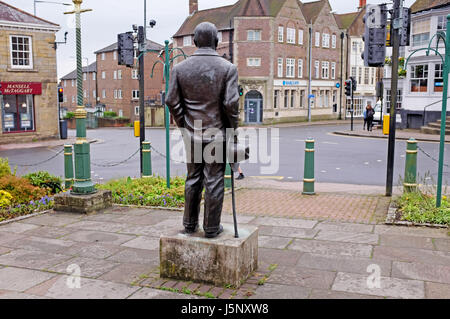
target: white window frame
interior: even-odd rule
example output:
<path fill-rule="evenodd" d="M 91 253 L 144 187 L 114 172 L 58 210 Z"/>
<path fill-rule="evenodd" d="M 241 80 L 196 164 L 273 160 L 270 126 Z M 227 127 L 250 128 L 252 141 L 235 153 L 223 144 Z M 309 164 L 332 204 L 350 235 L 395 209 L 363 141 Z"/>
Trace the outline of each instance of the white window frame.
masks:
<path fill-rule="evenodd" d="M 106 89 L 103 89 L 102 92 L 102 98 L 106 98 Z"/>
<path fill-rule="evenodd" d="M 102 71 L 102 79 L 106 79 L 106 72 L 104 71 Z"/>
<path fill-rule="evenodd" d="M 331 79 L 336 79 L 336 64 L 337 63 L 333 62 L 331 64 Z"/>
<path fill-rule="evenodd" d="M 117 60 L 117 51 L 113 51 L 113 60 Z"/>
<path fill-rule="evenodd" d="M 71 81 L 71 86 L 74 87 L 75 85 L 75 81 L 73 78 Z"/>
<path fill-rule="evenodd" d="M 283 43 L 284 41 L 284 28 L 283 26 L 279 26 L 278 29 L 278 42 Z"/>
<path fill-rule="evenodd" d="M 137 80 L 138 78 L 138 71 L 137 69 L 133 69 L 131 74 L 131 78 Z"/>
<path fill-rule="evenodd" d="M 329 48 L 330 46 L 330 35 L 326 33 L 323 33 L 322 36 L 322 47 L 325 48 Z"/>
<path fill-rule="evenodd" d="M 75 103 L 75 96 L 72 96 L 72 103 Z"/>
<path fill-rule="evenodd" d="M 217 33 L 218 39 L 218 43 L 222 43 L 223 41 L 223 35 L 222 31 L 220 31 Z"/>
<path fill-rule="evenodd" d="M 67 87 L 67 80 L 64 80 L 64 87 Z"/>
<path fill-rule="evenodd" d="M 123 96 L 122 91 L 120 88 L 118 91 L 118 99 L 123 99 Z"/>
<path fill-rule="evenodd" d="M 295 59 L 293 58 L 286 58 L 286 77 L 289 78 L 294 78 L 295 76 Z"/>
<path fill-rule="evenodd" d="M 286 43 L 293 44 L 297 43 L 296 42 L 296 29 L 292 28 L 287 28 L 286 31 Z"/>
<path fill-rule="evenodd" d="M 314 64 L 314 66 L 315 74 L 314 74 L 316 79 L 319 79 L 320 77 L 320 61 L 316 60 Z"/>
<path fill-rule="evenodd" d="M 135 115 L 135 116 L 139 116 L 139 114 L 140 106 L 135 106 L 135 113 L 134 111 Z"/>
<path fill-rule="evenodd" d="M 139 98 L 139 90 L 132 90 L 132 100 L 138 100 Z"/>
<path fill-rule="evenodd" d="M 25 70 L 28 69 L 33 69 L 33 47 L 32 38 L 31 36 L 27 36 L 12 34 L 14 35 L 10 35 L 10 64 L 12 69 L 21 69 Z M 13 37 L 20 38 L 24 38 L 28 39 L 29 45 L 29 52 L 28 50 L 29 58 L 29 65 L 14 65 L 13 62 L 13 40 L 12 42 Z M 27 52 L 25 51 L 20 51 L 23 52 Z"/>
<path fill-rule="evenodd" d="M 106 55 L 104 51 L 102 54 L 101 52 L 101 60 L 103 60 L 104 62 Z"/>
<path fill-rule="evenodd" d="M 261 65 L 261 58 L 259 57 L 251 57 L 247 58 L 247 66 L 250 67 L 260 67 Z"/>
<path fill-rule="evenodd" d="M 332 47 L 334 50 L 337 46 L 337 38 L 335 34 L 333 34 L 332 37 Z"/>
<path fill-rule="evenodd" d="M 303 59 L 298 59 L 298 78 L 303 78 Z"/>
<path fill-rule="evenodd" d="M 118 71 L 114 70 L 113 75 L 113 79 L 116 80 L 117 80 L 117 72 Z"/>
<path fill-rule="evenodd" d="M 261 41 L 261 30 L 247 30 L 247 41 Z"/>
<path fill-rule="evenodd" d="M 422 63 L 424 64 L 420 64 L 412 65 L 410 67 L 410 71 L 409 90 L 411 94 L 419 94 L 428 93 L 430 85 L 430 81 L 429 77 L 430 73 L 430 69 L 428 63 Z M 423 66 L 423 76 L 421 77 L 415 77 L 416 72 L 416 68 L 420 66 Z M 412 86 L 412 81 L 419 81 L 419 91 L 413 91 L 411 90 Z M 427 85 L 426 84 L 426 88 L 425 92 L 420 90 L 421 84 L 420 86 L 420 81 L 426 81 Z M 433 70 L 434 72 L 434 67 Z"/>
<path fill-rule="evenodd" d="M 93 90 L 92 94 L 93 98 L 97 98 L 96 90 Z"/>
<path fill-rule="evenodd" d="M 320 47 L 320 32 L 315 32 L 315 47 Z"/>
<path fill-rule="evenodd" d="M 411 23 L 411 46 L 414 47 L 418 47 L 425 46 L 428 44 L 430 37 L 431 27 L 431 23 L 430 18 L 426 18 L 428 19 L 423 19 L 415 21 Z M 418 40 L 414 41 L 414 36 L 418 36 L 421 38 Z"/>
<path fill-rule="evenodd" d="M 278 58 L 278 71 L 277 73 L 278 77 L 282 78 L 283 76 L 283 58 Z"/>
<path fill-rule="evenodd" d="M 87 79 L 87 73 L 83 73 L 83 81 L 86 81 Z"/>
<path fill-rule="evenodd" d="M 120 81 L 122 78 L 122 70 L 118 70 L 117 76 Z"/>
<path fill-rule="evenodd" d="M 116 90 L 114 90 L 114 99 L 117 99 L 118 95 L 118 91 Z"/>
<path fill-rule="evenodd" d="M 96 81 L 96 72 L 93 72 L 92 75 L 93 75 L 92 78 L 93 81 Z"/>
<path fill-rule="evenodd" d="M 299 45 L 303 45 L 303 29 L 299 29 L 298 32 L 298 43 Z"/>
<path fill-rule="evenodd" d="M 183 46 L 192 46 L 192 36 L 190 35 L 186 36 L 184 36 L 183 39 Z"/>
<path fill-rule="evenodd" d="M 329 62 L 327 61 L 322 61 L 322 67 L 321 71 L 322 79 L 329 79 Z"/>

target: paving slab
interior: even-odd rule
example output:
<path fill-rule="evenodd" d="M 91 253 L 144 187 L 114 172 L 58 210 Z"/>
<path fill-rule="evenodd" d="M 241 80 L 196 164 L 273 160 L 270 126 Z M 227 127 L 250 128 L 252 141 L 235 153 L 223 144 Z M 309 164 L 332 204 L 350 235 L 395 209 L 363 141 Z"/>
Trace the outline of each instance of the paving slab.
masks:
<path fill-rule="evenodd" d="M 414 299 L 425 298 L 424 282 L 422 281 L 384 277 L 380 277 L 380 288 L 369 288 L 368 283 L 371 279 L 367 275 L 355 274 L 339 272 L 333 285 L 331 290 L 338 291 L 342 291 L 362 294 L 397 298 Z"/>
<path fill-rule="evenodd" d="M 434 238 L 433 241 L 434 245 L 437 251 L 438 250 L 443 251 L 450 252 L 450 237 L 449 239 L 439 238 Z"/>
<path fill-rule="evenodd" d="M 374 245 L 378 244 L 379 239 L 377 234 L 367 233 L 363 233 L 345 232 L 337 231 L 321 230 L 315 237 L 315 239 L 320 240 L 328 241 L 345 242 L 351 243 L 368 244 Z"/>
<path fill-rule="evenodd" d="M 125 223 L 123 224 L 142 225 L 146 225 L 151 226 L 170 218 L 169 216 L 162 216 L 158 214 L 135 215 L 132 215 L 126 214 L 128 215 L 119 216 L 113 220 L 115 221 L 113 222 Z"/>
<path fill-rule="evenodd" d="M 349 232 L 358 233 L 373 233 L 374 227 L 374 225 L 365 224 L 347 223 L 339 222 L 323 221 L 318 223 L 314 229 L 318 230 L 327 231 Z"/>
<path fill-rule="evenodd" d="M 68 240 L 57 239 L 36 237 L 35 236 L 32 236 L 21 239 L 20 241 L 15 241 L 4 244 L 5 246 L 14 248 L 21 249 L 36 251 L 40 251 L 48 253 L 62 253 L 66 249 L 73 245 L 75 242 Z"/>
<path fill-rule="evenodd" d="M 45 226 L 37 226 L 39 227 L 25 232 L 22 234 L 29 236 L 33 236 L 47 238 L 58 239 L 71 233 L 75 231 L 75 230 L 68 228 L 61 227 Z"/>
<path fill-rule="evenodd" d="M 0 290 L 0 299 L 5 300 L 5 299 L 18 300 L 38 299 L 49 299 L 47 298 L 24 293 L 11 291 L 5 290 Z"/>
<path fill-rule="evenodd" d="M 353 293 L 344 292 L 328 290 L 315 289 L 314 288 L 309 296 L 309 299 L 384 299 L 383 297 L 379 296 L 366 295 Z"/>
<path fill-rule="evenodd" d="M 144 287 L 129 297 L 128 299 L 200 299 L 200 297 L 195 295 L 191 295 L 166 291 L 149 288 Z"/>
<path fill-rule="evenodd" d="M 372 252 L 372 245 L 362 244 L 346 243 L 326 241 L 312 240 L 295 239 L 293 243 L 287 248 L 290 250 L 295 250 L 312 253 L 326 255 L 331 255 L 361 257 L 370 257 Z"/>
<path fill-rule="evenodd" d="M 124 249 L 120 246 L 101 243 L 81 242 L 76 242 L 75 244 L 60 253 L 72 256 L 78 256 L 82 257 L 104 259 Z"/>
<path fill-rule="evenodd" d="M 403 248 L 383 246 L 374 246 L 373 259 L 386 259 L 395 261 L 412 262 L 418 262 L 427 264 L 431 264 L 450 265 L 450 253 L 441 251 L 434 251 L 422 249 L 407 248 Z"/>
<path fill-rule="evenodd" d="M 70 274 L 67 267 L 75 265 L 80 268 L 80 276 L 83 277 L 96 278 L 117 267 L 120 263 L 99 259 L 80 257 L 76 257 L 62 263 L 49 268 L 49 270 L 63 274 Z"/>
<path fill-rule="evenodd" d="M 11 251 L 11 248 L 4 247 L 0 247 L 0 255 L 6 254 L 7 253 Z"/>
<path fill-rule="evenodd" d="M 40 251 L 36 251 L 20 249 L 10 251 L 6 254 L 0 256 L 0 265 L 2 265 L 27 268 L 43 270 L 43 269 L 47 269 L 52 266 L 65 261 L 72 257 L 60 254 L 55 254 L 47 253 Z"/>
<path fill-rule="evenodd" d="M 252 221 L 251 224 L 258 225 L 271 226 L 294 227 L 299 228 L 310 229 L 314 227 L 317 223 L 318 222 L 313 220 L 295 219 L 280 218 L 266 217 L 258 217 Z"/>
<path fill-rule="evenodd" d="M 425 264 L 412 262 L 411 263 L 405 262 L 393 262 L 392 269 L 392 277 L 400 278 L 413 279 L 435 282 L 440 283 L 450 284 L 450 263 L 446 266 L 442 265 L 429 264 Z"/>
<path fill-rule="evenodd" d="M 391 270 L 391 260 L 376 260 L 369 258 L 348 257 L 334 256 L 321 255 L 308 253 L 304 253 L 298 260 L 297 266 L 307 268 L 341 272 L 355 273 L 360 274 L 369 274 L 367 270 L 370 265 L 378 265 L 381 270 L 381 274 L 385 276 L 390 276 Z"/>
<path fill-rule="evenodd" d="M 260 235 L 273 236 L 286 237 L 291 238 L 295 238 L 312 239 L 319 231 L 315 229 L 307 229 L 291 227 L 268 226 L 258 226 L 259 232 Z"/>
<path fill-rule="evenodd" d="M 0 232 L 5 232 L 17 234 L 20 234 L 39 227 L 40 226 L 29 224 L 25 224 L 17 222 L 13 223 L 10 223 L 3 225 L 0 226 Z"/>
<path fill-rule="evenodd" d="M 267 283 L 258 287 L 253 294 L 249 299 L 307 299 L 312 289 L 306 287 L 283 285 Z"/>
<path fill-rule="evenodd" d="M 80 217 L 74 217 L 77 215 L 73 215 L 73 217 L 69 217 L 68 215 L 62 215 L 59 213 L 49 213 L 42 215 L 38 216 L 29 218 L 19 223 L 27 224 L 45 226 L 49 226 L 60 227 L 65 226 L 78 221 Z"/>
<path fill-rule="evenodd" d="M 445 299 L 449 300 L 450 298 L 450 285 L 430 282 L 426 282 L 425 284 L 426 296 L 427 298 L 432 299 Z"/>
<path fill-rule="evenodd" d="M 129 284 L 133 283 L 142 279 L 146 277 L 150 273 L 155 270 L 154 266 L 145 265 L 143 264 L 121 263 L 120 265 L 102 275 L 98 279 L 115 282 Z"/>
<path fill-rule="evenodd" d="M 326 289 L 330 289 L 336 275 L 336 273 L 334 272 L 312 269 L 296 267 L 286 267 L 280 266 L 275 269 L 267 280 L 266 282 L 268 283 L 285 285 L 300 286 L 304 287 Z"/>
<path fill-rule="evenodd" d="M 255 217 L 253 216 L 246 216 L 238 214 L 237 217 L 238 225 L 253 223 L 251 222 L 255 220 Z M 226 223 L 233 224 L 234 222 L 233 217 L 234 216 L 229 214 L 223 213 L 221 217 L 221 222 Z"/>
<path fill-rule="evenodd" d="M 159 239 L 154 237 L 138 236 L 140 237 L 138 237 L 127 242 L 121 245 L 123 247 L 135 248 L 142 249 L 151 250 L 155 250 L 159 249 Z"/>
<path fill-rule="evenodd" d="M 104 243 L 114 245 L 119 245 L 124 243 L 137 237 L 123 234 L 119 234 L 111 233 L 96 231 L 85 231 L 81 230 L 73 233 L 67 236 L 63 237 L 63 239 L 81 242 L 98 243 Z"/>
<path fill-rule="evenodd" d="M 147 250 L 141 249 L 127 248 L 113 255 L 106 260 L 109 260 L 124 263 L 124 262 L 142 264 L 152 266 L 159 266 L 159 250 Z"/>
<path fill-rule="evenodd" d="M 6 232 L 4 232 L 0 231 L 0 245 L 3 245 L 10 242 L 19 240 L 25 237 L 25 235 L 21 234 L 17 234 Z"/>
<path fill-rule="evenodd" d="M 282 237 L 268 236 L 258 236 L 258 246 L 264 248 L 284 249 L 285 248 L 289 245 L 292 240 L 291 238 Z"/>
<path fill-rule="evenodd" d="M 258 269 L 262 269 L 261 262 L 268 264 L 276 264 L 282 266 L 295 266 L 297 263 L 300 257 L 303 253 L 298 251 L 289 250 L 270 249 L 262 248 L 260 247 L 258 251 L 259 266 Z"/>
<path fill-rule="evenodd" d="M 431 238 L 415 236 L 402 235 L 398 235 L 380 234 L 380 245 L 385 246 L 397 247 L 410 248 L 424 249 L 433 250 L 434 246 L 433 245 L 433 239 Z"/>
<path fill-rule="evenodd" d="M 3 289 L 12 291 L 21 292 L 26 290 L 47 280 L 55 276 L 55 275 L 50 273 L 33 270 L 16 268 L 12 267 L 8 267 L 0 269 L 0 289 Z"/>
<path fill-rule="evenodd" d="M 68 276 L 60 276 L 57 280 L 47 287 L 44 296 L 53 298 L 64 299 L 121 299 L 126 298 L 139 289 L 138 287 L 133 287 L 128 285 L 100 280 L 84 278 L 80 278 L 80 288 L 70 288 L 74 286 L 69 284 L 74 281 Z"/>
<path fill-rule="evenodd" d="M 123 228 L 120 232 L 122 234 L 131 235 L 136 237 L 137 236 L 143 236 L 159 238 L 162 235 L 168 232 L 167 229 L 159 229 L 154 225 L 143 225 L 125 224 Z M 182 226 L 179 226 L 180 229 L 182 229 Z"/>
<path fill-rule="evenodd" d="M 448 229 L 435 228 L 423 227 L 415 227 L 399 226 L 379 225 L 375 225 L 374 233 L 378 234 L 399 235 L 404 235 L 424 237 L 439 238 L 445 238 L 449 239 L 448 233 Z"/>
<path fill-rule="evenodd" d="M 114 233 L 118 232 L 124 227 L 123 224 L 110 222 L 98 221 L 87 220 L 83 220 L 71 224 L 67 226 L 67 228 L 71 228 L 85 230 L 108 232 Z"/>

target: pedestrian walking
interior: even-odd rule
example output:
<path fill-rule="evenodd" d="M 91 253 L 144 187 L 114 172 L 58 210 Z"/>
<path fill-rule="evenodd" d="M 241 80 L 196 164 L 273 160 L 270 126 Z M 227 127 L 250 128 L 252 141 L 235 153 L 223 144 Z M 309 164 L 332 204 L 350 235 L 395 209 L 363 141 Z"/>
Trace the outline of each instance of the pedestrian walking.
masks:
<path fill-rule="evenodd" d="M 367 129 L 368 131 L 372 131 L 373 125 L 374 116 L 375 112 L 373 108 L 372 107 L 370 102 L 369 101 L 366 108 L 367 124 Z"/>
<path fill-rule="evenodd" d="M 363 130 L 365 130 L 367 123 L 367 109 L 364 109 L 363 114 L 364 122 L 363 126 Z"/>
<path fill-rule="evenodd" d="M 239 164 L 238 170 L 239 174 L 239 175 L 237 179 L 238 180 L 243 180 L 245 177 L 241 168 Z"/>

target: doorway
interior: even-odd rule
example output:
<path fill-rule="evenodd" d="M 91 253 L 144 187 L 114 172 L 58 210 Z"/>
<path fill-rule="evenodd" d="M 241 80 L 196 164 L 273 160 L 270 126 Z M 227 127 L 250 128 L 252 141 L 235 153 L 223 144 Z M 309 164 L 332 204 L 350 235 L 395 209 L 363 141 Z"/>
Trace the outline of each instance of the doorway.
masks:
<path fill-rule="evenodd" d="M 245 99 L 245 123 L 252 124 L 259 124 L 263 122 L 263 99 L 262 95 L 258 91 L 252 90 L 246 94 Z"/>

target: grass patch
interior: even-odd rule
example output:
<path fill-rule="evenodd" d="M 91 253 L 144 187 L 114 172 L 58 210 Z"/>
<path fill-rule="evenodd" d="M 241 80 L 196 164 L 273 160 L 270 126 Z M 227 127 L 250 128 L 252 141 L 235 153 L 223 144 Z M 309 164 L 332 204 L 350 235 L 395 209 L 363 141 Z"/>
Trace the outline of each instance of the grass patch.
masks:
<path fill-rule="evenodd" d="M 441 208 L 436 208 L 436 196 L 418 190 L 417 192 L 405 193 L 395 201 L 398 208 L 397 212 L 400 214 L 400 220 L 418 223 L 427 223 L 443 225 L 450 225 L 450 204 L 449 199 L 445 196 L 443 196 Z"/>
<path fill-rule="evenodd" d="M 110 181 L 105 184 L 96 185 L 97 189 L 110 190 L 112 194 L 113 203 L 126 205 L 149 206 L 154 206 L 174 208 L 179 208 L 184 206 L 184 195 L 185 179 L 180 177 L 172 178 L 171 181 L 171 187 L 169 190 L 166 186 L 166 179 L 162 177 L 155 177 L 135 179 L 129 177 Z"/>

